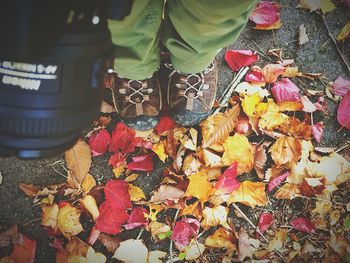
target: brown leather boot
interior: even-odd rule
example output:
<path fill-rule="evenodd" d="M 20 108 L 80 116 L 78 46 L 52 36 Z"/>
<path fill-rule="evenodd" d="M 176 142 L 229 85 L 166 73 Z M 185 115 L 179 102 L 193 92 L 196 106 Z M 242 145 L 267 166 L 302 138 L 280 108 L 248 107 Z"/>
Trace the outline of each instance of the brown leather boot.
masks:
<path fill-rule="evenodd" d="M 194 74 L 183 74 L 175 70 L 172 71 L 169 77 L 168 88 L 168 101 L 171 115 L 177 124 L 184 126 L 190 126 L 197 125 L 209 116 L 212 107 L 216 96 L 218 77 L 218 70 L 215 60 L 202 72 Z"/>
<path fill-rule="evenodd" d="M 141 81 L 122 78 L 115 75 L 114 80 L 115 102 L 117 108 L 117 112 L 122 120 L 126 124 L 133 129 L 142 131 L 151 129 L 155 127 L 159 120 L 160 111 L 162 106 L 161 97 L 161 90 L 158 77 L 158 73 L 156 72 L 149 78 Z"/>

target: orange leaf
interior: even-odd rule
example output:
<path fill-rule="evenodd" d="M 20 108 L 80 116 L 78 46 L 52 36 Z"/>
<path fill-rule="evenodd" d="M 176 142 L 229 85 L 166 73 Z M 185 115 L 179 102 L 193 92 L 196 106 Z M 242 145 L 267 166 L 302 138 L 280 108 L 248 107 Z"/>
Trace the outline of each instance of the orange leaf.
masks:
<path fill-rule="evenodd" d="M 213 193 L 214 189 L 210 182 L 209 183 L 207 175 L 201 172 L 197 172 L 188 177 L 189 179 L 189 184 L 187 189 L 185 193 L 185 196 L 198 198 L 199 200 L 202 204 L 207 201 L 209 196 Z"/>
<path fill-rule="evenodd" d="M 289 117 L 286 115 L 280 112 L 280 109 L 278 105 L 272 101 L 269 101 L 267 105 L 267 109 L 265 113 L 263 113 L 259 121 L 259 125 L 261 129 L 263 129 L 272 130 L 280 126 L 285 124 L 289 122 Z"/>
<path fill-rule="evenodd" d="M 236 191 L 232 192 L 227 202 L 230 204 L 234 202 L 239 202 L 252 207 L 255 207 L 256 205 L 260 206 L 264 206 L 268 203 L 267 196 L 265 190 L 265 183 L 258 182 L 244 181 Z"/>
<path fill-rule="evenodd" d="M 286 183 L 275 193 L 274 197 L 277 199 L 286 199 L 291 200 L 296 197 L 299 196 L 301 196 L 301 192 L 299 186 L 295 184 L 287 183 Z"/>
<path fill-rule="evenodd" d="M 218 229 L 214 232 L 214 233 L 206 238 L 205 243 L 204 241 L 205 246 L 216 248 L 223 248 L 229 250 L 229 251 L 233 251 L 237 249 L 235 243 L 236 243 L 236 239 L 232 232 L 226 230 L 226 229 L 222 227 Z"/>
<path fill-rule="evenodd" d="M 282 75 L 285 71 L 285 67 L 283 65 L 279 64 L 267 64 L 261 71 L 263 75 L 266 82 L 269 83 L 273 83 L 277 81 L 278 76 Z"/>
<path fill-rule="evenodd" d="M 297 139 L 292 137 L 284 136 L 280 136 L 282 137 L 278 138 L 269 151 L 273 160 L 277 166 L 284 165 L 293 164 L 297 163 L 301 156 L 301 155 L 302 146 L 300 140 Z"/>
<path fill-rule="evenodd" d="M 287 135 L 289 135 L 295 138 L 305 140 L 311 140 L 311 138 L 312 132 L 311 127 L 308 123 L 308 118 L 306 118 L 302 121 L 301 122 L 298 118 L 292 117 L 291 118 L 290 116 L 289 123 L 280 127 L 281 132 Z"/>

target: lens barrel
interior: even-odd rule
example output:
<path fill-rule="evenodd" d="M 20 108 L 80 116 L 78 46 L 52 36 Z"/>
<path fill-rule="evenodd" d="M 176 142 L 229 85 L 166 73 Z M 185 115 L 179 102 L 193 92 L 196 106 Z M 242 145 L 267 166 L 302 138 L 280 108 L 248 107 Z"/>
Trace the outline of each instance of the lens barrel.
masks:
<path fill-rule="evenodd" d="M 56 16 L 61 19 L 53 21 L 47 16 L 54 25 L 45 25 L 45 21 L 36 22 L 40 19 L 40 12 L 47 12 L 48 4 L 43 2 L 43 6 L 37 8 L 37 1 L 28 1 L 33 4 L 26 12 L 21 5 L 7 5 L 7 11 L 25 13 L 29 11 L 27 25 L 23 25 L 24 29 L 16 34 L 6 32 L 18 29 L 19 25 L 8 25 L 8 29 L 2 23 L 0 32 L 8 35 L 12 40 L 7 40 L 6 46 L 0 44 L 0 155 L 16 155 L 21 158 L 40 158 L 56 155 L 71 147 L 80 135 L 83 128 L 88 126 L 94 118 L 98 116 L 103 94 L 103 80 L 108 59 L 113 55 L 113 47 L 105 17 L 101 10 L 101 1 L 60 1 L 61 5 L 57 5 Z M 36 30 L 38 26 L 48 29 L 47 37 L 42 46 L 36 46 L 38 41 L 37 37 L 45 39 L 44 29 Z M 17 48 L 9 46 L 11 41 L 20 41 L 23 40 L 23 45 L 14 44 Z M 39 36 L 34 34 L 35 38 L 30 32 L 39 32 Z M 56 32 L 50 32 L 52 27 Z"/>

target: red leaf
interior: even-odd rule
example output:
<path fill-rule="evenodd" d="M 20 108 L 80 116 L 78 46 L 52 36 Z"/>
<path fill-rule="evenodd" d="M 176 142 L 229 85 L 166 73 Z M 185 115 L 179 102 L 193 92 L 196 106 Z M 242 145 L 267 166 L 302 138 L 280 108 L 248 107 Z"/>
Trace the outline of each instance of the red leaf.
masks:
<path fill-rule="evenodd" d="M 120 233 L 121 229 L 121 226 L 128 220 L 129 216 L 125 209 L 114 209 L 107 200 L 100 205 L 99 210 L 100 215 L 99 216 L 96 221 L 96 229 L 102 232 L 109 234 L 116 234 Z"/>
<path fill-rule="evenodd" d="M 130 216 L 127 222 L 128 223 L 124 225 L 124 228 L 128 230 L 131 229 L 141 226 L 145 226 L 147 225 L 147 221 L 145 217 L 148 213 L 149 212 L 145 209 L 141 207 L 135 207 L 131 212 Z"/>
<path fill-rule="evenodd" d="M 258 225 L 258 227 L 261 233 L 263 233 L 274 223 L 274 219 L 272 214 L 268 213 L 262 213 L 259 218 Z"/>
<path fill-rule="evenodd" d="M 192 238 L 197 235 L 199 231 L 200 225 L 199 221 L 197 219 L 189 218 L 182 218 L 182 220 L 177 222 L 176 223 L 173 229 L 172 238 L 174 242 L 176 247 L 181 251 L 183 251 L 185 247 L 189 245 Z"/>
<path fill-rule="evenodd" d="M 268 187 L 268 192 L 270 192 L 283 182 L 289 175 L 289 172 L 288 171 L 286 172 L 281 175 L 276 177 L 269 182 Z"/>
<path fill-rule="evenodd" d="M 300 188 L 303 195 L 307 197 L 313 197 L 317 195 L 321 194 L 326 187 L 325 186 L 325 178 L 322 178 L 320 181 L 321 184 L 322 182 L 322 185 L 314 186 L 315 187 L 310 186 L 306 180 L 304 178 L 302 183 Z"/>
<path fill-rule="evenodd" d="M 35 240 L 32 240 L 27 237 L 26 236 L 19 233 L 19 234 L 16 238 L 16 243 L 14 244 L 14 248 L 10 256 L 10 259 L 17 263 L 33 263 L 35 258 L 36 242 Z"/>
<path fill-rule="evenodd" d="M 160 135 L 169 130 L 173 129 L 175 126 L 175 122 L 171 117 L 167 115 L 162 115 L 159 122 L 156 126 L 155 129 L 157 133 L 158 134 Z"/>
<path fill-rule="evenodd" d="M 128 169 L 134 171 L 152 171 L 154 170 L 153 161 L 153 154 L 148 154 L 144 155 L 132 157 L 133 162 L 129 163 L 127 166 Z"/>
<path fill-rule="evenodd" d="M 119 151 L 124 154 L 126 154 L 134 151 L 135 149 L 135 131 L 127 126 L 123 123 L 119 122 L 116 126 L 112 133 L 112 135 L 109 146 L 109 151 L 114 153 L 118 151 Z"/>
<path fill-rule="evenodd" d="M 253 70 L 249 72 L 245 75 L 245 81 L 252 83 L 260 83 L 265 82 L 264 77 L 260 70 Z"/>
<path fill-rule="evenodd" d="M 300 89 L 291 81 L 287 78 L 282 78 L 281 80 L 273 84 L 273 86 L 271 90 L 272 94 L 278 104 L 279 103 L 285 101 L 297 101 L 301 100 L 299 95 Z"/>
<path fill-rule="evenodd" d="M 256 7 L 253 11 L 252 14 L 249 19 L 258 25 L 266 26 L 270 26 L 277 22 L 279 19 L 279 8 L 271 3 L 270 1 L 261 1 Z"/>
<path fill-rule="evenodd" d="M 216 185 L 215 186 L 216 189 L 220 190 L 220 193 L 225 194 L 230 193 L 238 189 L 240 185 L 240 182 L 236 180 L 237 176 L 237 164 L 235 161 L 230 167 L 226 169 L 224 173 L 220 176 L 218 181 Z"/>
<path fill-rule="evenodd" d="M 337 113 L 337 117 L 338 121 L 342 127 L 347 127 L 345 128 L 350 129 L 350 92 L 348 92 L 342 99 L 338 107 Z"/>
<path fill-rule="evenodd" d="M 225 60 L 230 68 L 234 71 L 236 71 L 242 67 L 247 66 L 252 64 L 259 59 L 259 57 L 257 53 L 251 50 L 227 50 L 225 54 Z"/>
<path fill-rule="evenodd" d="M 290 223 L 291 226 L 297 230 L 302 231 L 300 232 L 311 233 L 315 233 L 315 227 L 311 220 L 307 218 L 299 217 L 300 218 L 293 219 Z"/>
<path fill-rule="evenodd" d="M 108 164 L 112 166 L 114 168 L 118 167 L 121 164 L 126 160 L 125 157 L 126 156 L 124 156 L 119 152 L 117 152 L 113 154 L 110 158 L 108 162 Z"/>
<path fill-rule="evenodd" d="M 323 122 L 319 122 L 311 126 L 312 133 L 317 142 L 320 143 L 321 140 L 323 135 L 324 127 Z"/>
<path fill-rule="evenodd" d="M 104 190 L 105 195 L 106 199 L 109 203 L 113 210 L 117 210 L 131 208 L 132 206 L 130 199 L 130 196 L 128 192 L 128 187 L 127 183 L 123 180 L 111 180 L 106 183 Z"/>
<path fill-rule="evenodd" d="M 343 96 L 348 92 L 350 91 L 350 81 L 339 76 L 335 81 L 333 84 L 333 91 L 335 95 L 339 96 Z"/>
<path fill-rule="evenodd" d="M 105 153 L 107 149 L 107 147 L 110 141 L 110 135 L 106 129 L 101 129 L 101 130 L 94 132 L 89 139 L 89 145 L 93 156 L 97 156 L 101 155 Z"/>

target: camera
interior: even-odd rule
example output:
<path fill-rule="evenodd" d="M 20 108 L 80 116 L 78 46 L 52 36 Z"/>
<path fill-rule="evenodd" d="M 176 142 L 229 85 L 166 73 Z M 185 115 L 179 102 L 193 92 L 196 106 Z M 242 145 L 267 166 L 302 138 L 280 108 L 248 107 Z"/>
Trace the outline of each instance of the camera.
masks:
<path fill-rule="evenodd" d="M 21 158 L 41 158 L 56 155 L 72 147 L 80 135 L 83 128 L 88 126 L 98 115 L 103 96 L 103 80 L 108 66 L 113 61 L 114 51 L 108 26 L 108 19 L 122 20 L 130 11 L 130 0 L 5 0 L 1 2 L 0 15 L 0 155 L 15 155 Z"/>

